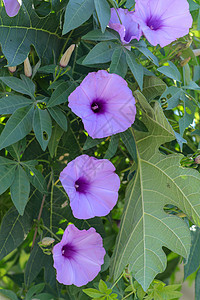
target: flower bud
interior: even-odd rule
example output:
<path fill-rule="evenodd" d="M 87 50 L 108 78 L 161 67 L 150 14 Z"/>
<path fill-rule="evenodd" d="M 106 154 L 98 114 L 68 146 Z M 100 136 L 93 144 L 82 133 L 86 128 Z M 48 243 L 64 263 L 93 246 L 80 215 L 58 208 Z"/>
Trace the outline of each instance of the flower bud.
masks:
<path fill-rule="evenodd" d="M 198 155 L 195 159 L 195 163 L 198 164 L 200 164 L 200 155 Z"/>
<path fill-rule="evenodd" d="M 41 245 L 46 246 L 48 246 L 52 244 L 52 243 L 56 240 L 50 237 L 46 237 L 42 239 L 41 244 Z"/>
<path fill-rule="evenodd" d="M 191 57 L 187 57 L 189 58 L 185 58 L 183 61 L 182 60 L 180 64 L 182 68 L 184 66 L 191 60 Z"/>
<path fill-rule="evenodd" d="M 65 52 L 62 57 L 60 61 L 60 66 L 64 68 L 65 67 L 68 65 L 70 58 L 75 47 L 75 44 L 72 44 Z"/>
<path fill-rule="evenodd" d="M 16 70 L 16 66 L 11 66 L 13 67 L 8 67 L 8 70 L 12 73 L 14 73 Z"/>
<path fill-rule="evenodd" d="M 27 57 L 24 62 L 24 73 L 27 77 L 31 77 L 32 75 L 32 68 L 30 64 L 29 58 Z"/>

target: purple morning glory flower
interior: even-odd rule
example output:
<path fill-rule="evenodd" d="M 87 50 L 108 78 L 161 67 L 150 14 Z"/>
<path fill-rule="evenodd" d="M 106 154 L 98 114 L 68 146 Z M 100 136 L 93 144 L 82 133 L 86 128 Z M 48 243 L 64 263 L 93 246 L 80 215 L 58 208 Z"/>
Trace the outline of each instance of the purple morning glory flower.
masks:
<path fill-rule="evenodd" d="M 93 280 L 97 275 L 101 269 L 101 265 L 104 263 L 105 249 L 103 248 L 103 244 L 101 236 L 100 236 L 93 227 L 88 230 L 80 230 L 76 228 L 72 223 L 66 229 L 60 242 L 54 246 L 53 251 L 54 268 L 56 269 L 57 277 L 58 282 L 68 285 L 74 284 L 79 287 L 84 285 Z"/>
<path fill-rule="evenodd" d="M 127 82 L 121 77 L 115 74 L 110 74 L 104 70 L 99 70 L 101 71 L 89 73 L 82 82 L 70 95 L 68 99 L 69 101 L 69 106 L 75 114 L 82 118 L 85 129 L 92 138 L 103 138 L 126 130 L 132 125 L 135 119 L 136 110 L 135 101 L 131 91 L 128 86 Z"/>
<path fill-rule="evenodd" d="M 189 33 L 189 29 L 192 25 L 192 17 L 189 11 L 189 5 L 187 0 L 136 0 L 135 11 L 135 17 L 140 26 L 145 36 L 150 43 L 155 46 L 159 43 L 162 48 L 179 38 L 184 36 Z"/>
<path fill-rule="evenodd" d="M 118 192 L 120 185 L 120 180 L 118 176 L 115 172 L 115 167 L 109 160 L 105 159 L 97 159 L 93 157 L 89 157 L 88 155 L 81 155 L 69 163 L 60 174 L 60 180 L 63 186 L 69 197 L 70 201 L 70 205 L 72 209 L 74 216 L 79 219 L 87 219 L 92 218 L 96 216 L 104 216 L 108 214 L 116 204 L 118 197 Z"/>
<path fill-rule="evenodd" d="M 129 9 L 123 9 L 121 8 L 117 9 L 117 13 L 114 8 L 111 8 L 111 17 L 109 23 L 109 27 L 118 32 L 120 36 L 121 40 L 123 44 L 129 44 L 132 39 L 136 39 L 139 40 L 141 36 L 141 31 L 139 27 L 138 23 L 135 22 L 134 14 L 135 13 L 127 10 Z M 118 16 L 117 14 L 118 11 Z M 120 16 L 120 21 L 119 19 Z M 121 24 L 120 22 L 121 19 Z"/>
<path fill-rule="evenodd" d="M 13 17 L 17 15 L 20 8 L 20 2 L 19 4 L 18 0 L 3 0 L 5 7 L 6 13 L 7 13 L 9 17 Z"/>

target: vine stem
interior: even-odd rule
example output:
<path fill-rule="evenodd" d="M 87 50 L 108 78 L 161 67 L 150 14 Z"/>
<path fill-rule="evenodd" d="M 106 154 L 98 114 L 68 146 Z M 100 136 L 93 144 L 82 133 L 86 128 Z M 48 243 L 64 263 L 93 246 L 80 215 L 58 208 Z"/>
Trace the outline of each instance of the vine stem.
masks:
<path fill-rule="evenodd" d="M 51 195 L 50 196 L 50 229 L 52 232 L 52 222 L 53 208 L 53 196 L 54 184 L 54 180 L 52 177 Z M 52 175 L 53 173 L 53 168 L 52 170 Z"/>
<path fill-rule="evenodd" d="M 41 217 L 44 204 L 47 194 L 44 194 L 42 200 L 41 204 L 40 209 L 37 220 L 38 220 L 39 223 Z M 32 244 L 31 249 L 32 250 L 34 246 L 38 230 L 38 226 L 36 226 L 35 230 Z M 49 188 L 52 180 L 53 175 L 52 171 L 50 177 L 47 187 L 47 192 Z"/>
<path fill-rule="evenodd" d="M 124 274 L 124 272 L 123 272 L 116 281 L 116 283 L 115 281 L 111 288 L 112 290 L 114 287 L 119 281 L 123 276 Z"/>
<path fill-rule="evenodd" d="M 44 225 L 43 224 L 43 229 L 47 230 L 50 234 L 51 233 L 52 236 L 60 242 L 60 238 L 55 234 L 47 227 Z"/>
<path fill-rule="evenodd" d="M 129 294 L 122 298 L 122 300 L 126 299 L 130 296 L 136 292 L 134 291 L 130 292 Z"/>

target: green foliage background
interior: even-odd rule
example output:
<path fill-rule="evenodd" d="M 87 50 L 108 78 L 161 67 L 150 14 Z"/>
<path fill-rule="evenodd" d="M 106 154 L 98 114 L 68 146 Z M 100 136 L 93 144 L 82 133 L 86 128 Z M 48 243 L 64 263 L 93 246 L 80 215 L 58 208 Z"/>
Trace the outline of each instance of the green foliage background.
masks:
<path fill-rule="evenodd" d="M 194 160 L 200 153 L 200 95 L 200 72 L 199 57 L 196 53 L 200 48 L 200 0 L 188 0 L 193 20 L 193 26 L 188 35 L 163 48 L 150 46 L 145 38 L 130 43 L 131 51 L 127 50 L 121 43 L 118 33 L 107 27 L 110 17 L 110 7 L 134 8 L 134 0 L 66 0 L 36 1 L 23 0 L 17 17 L 9 18 L 6 13 L 2 1 L 0 11 L 0 162 L 0 299 L 68 299 L 72 300 L 97 299 L 170 299 L 180 299 L 181 284 L 176 284 L 175 275 L 179 264 L 184 259 L 184 279 L 192 275 L 195 281 L 195 300 L 200 298 L 200 263 L 198 250 L 200 246 L 200 167 Z M 78 86 L 88 73 L 100 69 L 106 69 L 121 76 L 126 80 L 134 95 L 137 103 L 137 113 L 135 122 L 127 131 L 104 139 L 92 139 L 85 132 L 80 118 L 74 115 L 67 105 L 68 96 Z M 108 216 L 86 220 L 78 220 L 73 217 L 67 195 L 58 180 L 60 173 L 67 163 L 83 153 L 100 158 L 106 158 L 112 161 L 121 180 L 118 203 Z M 79 288 L 72 286 L 63 286 L 56 281 L 51 252 L 52 246 L 42 247 L 41 242 L 44 237 L 53 237 L 57 243 L 69 222 L 73 223 L 80 229 L 95 228 L 102 236 L 106 253 L 104 264 L 98 276 L 86 286 Z M 61 68 L 58 63 L 62 55 L 71 44 L 77 44 L 67 67 Z M 33 69 L 31 78 L 24 76 L 23 63 L 28 55 Z M 17 66 L 16 72 L 12 74 L 7 70 L 11 66 Z"/>

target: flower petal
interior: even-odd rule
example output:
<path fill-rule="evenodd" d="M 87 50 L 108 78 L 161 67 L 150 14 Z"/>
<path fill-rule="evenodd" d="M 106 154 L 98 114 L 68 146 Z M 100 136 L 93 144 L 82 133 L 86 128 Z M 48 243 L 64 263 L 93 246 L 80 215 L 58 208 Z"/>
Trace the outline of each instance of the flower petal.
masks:
<path fill-rule="evenodd" d="M 134 12 L 127 11 L 129 10 L 120 8 L 118 9 L 111 8 L 111 17 L 109 23 L 109 27 L 118 32 L 120 36 L 121 40 L 123 44 L 129 44 L 132 39 L 136 39 L 139 40 L 141 36 L 141 31 L 135 18 L 134 17 Z"/>
<path fill-rule="evenodd" d="M 136 0 L 135 11 L 135 17 L 141 28 L 145 36 L 150 43 L 155 46 L 159 43 L 162 48 L 179 38 L 189 33 L 189 29 L 192 25 L 192 19 L 191 15 L 189 11 L 189 5 L 187 1 L 188 0 Z"/>
<path fill-rule="evenodd" d="M 69 163 L 60 174 L 60 179 L 63 186 L 69 197 L 70 201 L 70 205 L 74 216 L 79 219 L 87 219 L 92 218 L 96 216 L 103 216 L 107 215 L 117 202 L 118 196 L 118 192 L 120 185 L 120 180 L 118 176 L 115 172 L 115 167 L 109 160 L 105 159 L 98 159 L 85 155 L 81 155 L 74 160 Z"/>
<path fill-rule="evenodd" d="M 68 285 L 74 284 L 77 286 L 81 286 L 86 284 L 95 278 L 99 272 L 104 261 L 105 251 L 101 237 L 93 227 L 88 230 L 80 230 L 76 228 L 72 223 L 66 229 L 63 235 L 61 242 L 54 246 L 53 251 L 54 267 L 56 270 L 57 275 L 56 277 L 59 282 Z M 65 257 L 62 252 L 63 246 L 67 248 L 67 244 L 74 248 L 74 252 L 70 254 L 70 258 Z"/>
<path fill-rule="evenodd" d="M 117 74 L 110 74 L 104 70 L 100 70 L 100 71 L 88 74 L 81 84 L 69 97 L 69 106 L 72 110 L 75 113 L 82 118 L 85 129 L 92 138 L 101 138 L 124 131 L 132 125 L 135 119 L 136 110 L 134 97 L 125 80 Z M 93 111 L 91 103 L 97 104 L 98 111 Z"/>
<path fill-rule="evenodd" d="M 20 2 L 19 4 L 18 0 L 3 0 L 5 7 L 6 13 L 7 13 L 9 17 L 13 17 L 17 15 L 20 8 Z"/>

